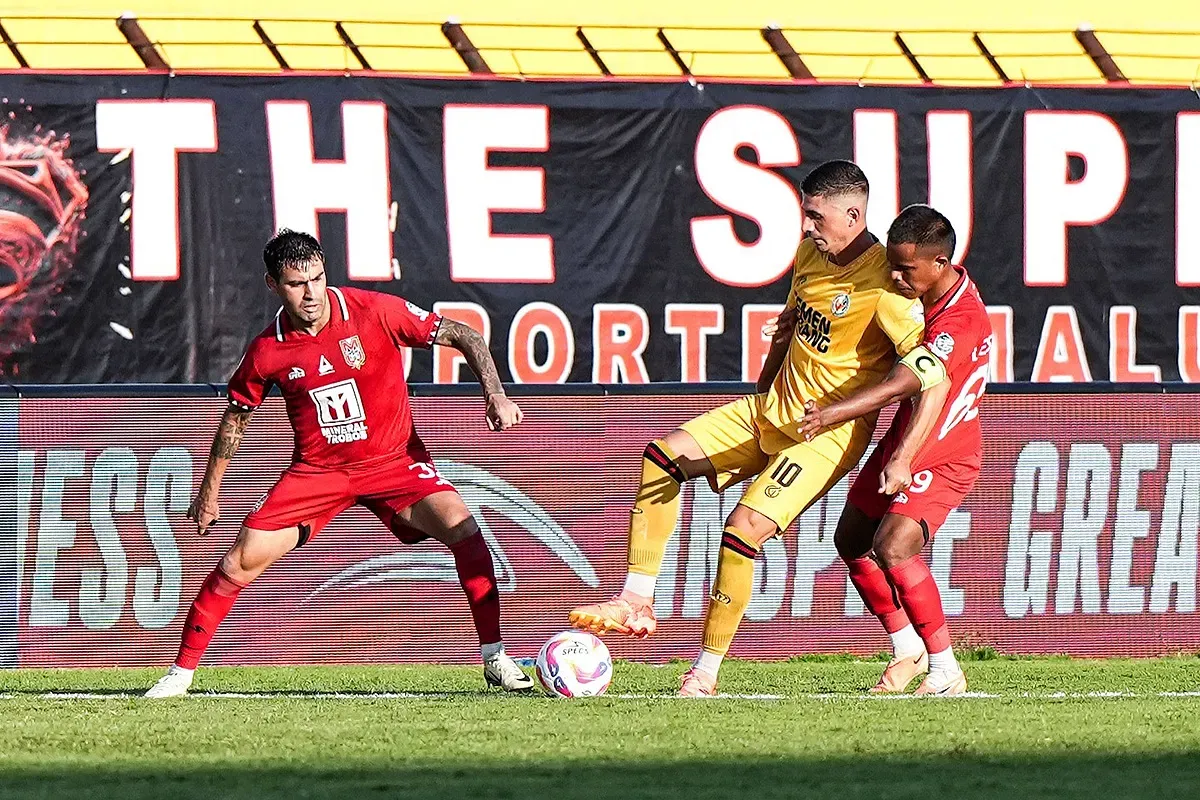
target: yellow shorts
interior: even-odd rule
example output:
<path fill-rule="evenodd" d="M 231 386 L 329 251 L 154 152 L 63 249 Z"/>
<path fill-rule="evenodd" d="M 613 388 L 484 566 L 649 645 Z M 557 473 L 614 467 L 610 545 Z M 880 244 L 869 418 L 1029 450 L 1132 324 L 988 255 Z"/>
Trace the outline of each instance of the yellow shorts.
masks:
<path fill-rule="evenodd" d="M 759 418 L 757 397 L 749 395 L 717 408 L 679 426 L 693 438 L 714 468 L 717 475 L 709 480 L 713 490 L 718 493 L 737 483 L 754 477 L 739 503 L 772 520 L 781 531 L 831 489 L 861 457 L 868 443 L 856 435 L 841 459 L 833 460 L 811 443 L 796 440 Z"/>

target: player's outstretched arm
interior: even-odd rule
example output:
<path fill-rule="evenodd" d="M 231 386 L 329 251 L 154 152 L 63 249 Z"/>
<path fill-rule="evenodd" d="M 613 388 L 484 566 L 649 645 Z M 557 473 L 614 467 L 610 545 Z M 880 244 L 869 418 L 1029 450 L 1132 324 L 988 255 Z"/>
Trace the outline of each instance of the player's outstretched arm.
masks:
<path fill-rule="evenodd" d="M 824 428 L 831 427 L 869 414 L 914 395 L 921 390 L 921 381 L 910 367 L 901 362 L 895 365 L 887 377 L 879 384 L 859 391 L 844 400 L 838 401 L 822 408 L 812 401 L 805 404 L 806 412 L 801 429 L 806 441 L 815 436 Z"/>
<path fill-rule="evenodd" d="M 434 340 L 434 344 L 453 347 L 461 352 L 468 365 L 476 375 L 483 388 L 487 405 L 486 415 L 489 430 L 506 430 L 523 421 L 523 414 L 518 406 L 506 396 L 487 343 L 479 333 L 469 326 L 447 319 L 442 319 Z"/>
<path fill-rule="evenodd" d="M 204 476 L 196 496 L 188 510 L 188 518 L 196 522 L 199 534 L 203 536 L 220 517 L 218 498 L 223 476 L 239 446 L 253 412 L 231 406 L 224 412 L 211 448 Z"/>
<path fill-rule="evenodd" d="M 945 380 L 923 391 L 918 399 L 914 414 L 899 444 L 881 473 L 880 478 L 880 493 L 891 495 L 903 489 L 907 489 L 912 482 L 911 464 L 924 445 L 941 415 L 951 388 L 951 381 Z"/>

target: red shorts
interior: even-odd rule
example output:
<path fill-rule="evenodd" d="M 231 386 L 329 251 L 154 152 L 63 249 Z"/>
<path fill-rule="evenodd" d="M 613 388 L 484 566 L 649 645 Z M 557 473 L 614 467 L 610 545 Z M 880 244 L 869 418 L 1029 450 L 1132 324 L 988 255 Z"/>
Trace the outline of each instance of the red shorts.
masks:
<path fill-rule="evenodd" d="M 299 547 L 314 536 L 338 514 L 356 504 L 361 505 L 376 515 L 403 543 L 416 543 L 428 536 L 405 523 L 400 514 L 424 498 L 437 493 L 456 490 L 454 486 L 437 472 L 427 451 L 423 449 L 414 453 L 401 453 L 395 458 L 365 467 L 325 468 L 299 463 L 291 465 L 244 520 L 244 526 L 258 530 L 273 531 L 298 526 L 300 531 Z"/>
<path fill-rule="evenodd" d="M 888 513 L 902 515 L 923 524 L 930 537 L 942 526 L 951 511 L 958 507 L 973 487 L 979 474 L 979 466 L 974 464 L 952 463 L 915 471 L 910 488 L 890 496 L 879 493 L 880 478 L 884 465 L 894 449 L 886 436 L 877 446 L 849 490 L 848 501 L 871 519 L 880 520 Z"/>

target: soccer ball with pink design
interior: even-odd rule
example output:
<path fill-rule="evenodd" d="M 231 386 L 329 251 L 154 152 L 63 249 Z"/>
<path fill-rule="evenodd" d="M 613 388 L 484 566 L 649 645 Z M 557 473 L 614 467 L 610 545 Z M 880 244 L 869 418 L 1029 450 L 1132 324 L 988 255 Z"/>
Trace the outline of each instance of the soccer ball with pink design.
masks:
<path fill-rule="evenodd" d="M 536 674 L 545 691 L 553 696 L 568 698 L 601 696 L 606 692 L 610 684 L 613 670 L 611 657 L 605 644 L 592 634 L 571 629 L 553 636 L 542 647 L 536 661 Z"/>

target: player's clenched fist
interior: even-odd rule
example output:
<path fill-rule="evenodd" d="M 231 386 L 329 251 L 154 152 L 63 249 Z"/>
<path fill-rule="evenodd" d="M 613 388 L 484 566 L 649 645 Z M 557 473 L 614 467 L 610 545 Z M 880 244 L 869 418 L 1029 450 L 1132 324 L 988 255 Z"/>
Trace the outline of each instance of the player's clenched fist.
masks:
<path fill-rule="evenodd" d="M 520 423 L 523 418 L 523 413 L 514 401 L 501 394 L 489 396 L 487 406 L 486 416 L 489 429 L 501 431 L 506 430 Z"/>
<path fill-rule="evenodd" d="M 880 494 L 891 496 L 898 492 L 906 489 L 912 484 L 913 480 L 910 464 L 906 461 L 898 459 L 892 459 L 885 466 L 880 475 Z"/>
<path fill-rule="evenodd" d="M 198 495 L 189 506 L 187 513 L 187 518 L 196 522 L 199 536 L 204 536 L 220 517 L 219 502 L 204 495 Z"/>

